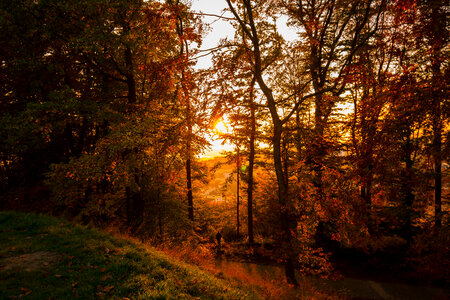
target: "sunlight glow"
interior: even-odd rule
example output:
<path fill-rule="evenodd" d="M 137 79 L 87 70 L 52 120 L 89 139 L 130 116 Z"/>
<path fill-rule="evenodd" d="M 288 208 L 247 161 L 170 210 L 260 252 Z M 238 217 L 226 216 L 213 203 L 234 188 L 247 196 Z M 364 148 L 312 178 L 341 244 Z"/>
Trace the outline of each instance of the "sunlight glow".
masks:
<path fill-rule="evenodd" d="M 218 135 L 223 134 L 228 134 L 231 132 L 229 124 L 227 123 L 225 119 L 221 119 L 215 124 L 214 129 L 214 130 Z"/>
<path fill-rule="evenodd" d="M 199 155 L 200 158 L 211 158 L 221 156 L 223 156 L 222 151 L 234 151 L 234 146 L 229 143 L 223 137 L 232 133 L 232 128 L 228 120 L 227 116 L 223 116 L 223 117 L 217 120 L 207 137 L 210 143 L 210 149 Z"/>
<path fill-rule="evenodd" d="M 210 135 L 208 138 L 210 141 L 210 145 L 209 150 L 204 151 L 204 152 L 199 155 L 199 158 L 204 159 L 208 159 L 217 157 L 224 156 L 223 151 L 232 151 L 236 148 L 235 147 L 222 139 L 215 137 L 214 137 Z"/>

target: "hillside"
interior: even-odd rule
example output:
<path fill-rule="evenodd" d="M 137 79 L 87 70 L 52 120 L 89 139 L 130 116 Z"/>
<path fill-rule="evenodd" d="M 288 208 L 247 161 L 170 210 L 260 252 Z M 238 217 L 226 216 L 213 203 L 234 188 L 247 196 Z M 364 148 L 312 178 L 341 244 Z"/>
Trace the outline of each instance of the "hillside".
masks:
<path fill-rule="evenodd" d="M 0 299 L 13 299 L 25 297 L 27 299 L 69 299 L 73 298 L 88 299 L 100 298 L 117 299 L 179 298 L 186 299 L 234 299 L 257 298 L 257 296 L 231 287 L 228 282 L 214 277 L 194 267 L 177 261 L 153 249 L 88 228 L 55 218 L 39 215 L 8 212 L 0 212 Z"/>

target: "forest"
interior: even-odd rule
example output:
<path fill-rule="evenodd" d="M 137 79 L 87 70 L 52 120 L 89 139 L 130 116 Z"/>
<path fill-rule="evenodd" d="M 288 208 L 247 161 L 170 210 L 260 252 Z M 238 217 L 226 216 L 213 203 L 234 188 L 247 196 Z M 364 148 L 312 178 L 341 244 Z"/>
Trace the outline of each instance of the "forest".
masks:
<path fill-rule="evenodd" d="M 282 265 L 285 277 L 278 279 L 296 287 L 299 280 L 296 272 L 317 277 L 349 272 L 386 276 L 446 287 L 450 285 L 450 178 L 449 19 L 450 7 L 445 0 L 214 0 L 227 6 L 222 15 L 209 16 L 227 23 L 234 29 L 213 48 L 202 49 L 202 41 L 210 29 L 202 12 L 192 10 L 190 0 L 2 0 L 0 10 L 0 210 L 45 213 L 99 228 L 116 230 L 194 262 L 219 255 L 231 259 Z M 277 21 L 283 18 L 296 34 L 295 40 L 285 40 Z M 214 139 L 229 145 L 227 150 L 210 158 L 203 155 L 214 147 Z M 211 67 L 197 68 L 196 61 L 205 55 L 211 58 Z"/>

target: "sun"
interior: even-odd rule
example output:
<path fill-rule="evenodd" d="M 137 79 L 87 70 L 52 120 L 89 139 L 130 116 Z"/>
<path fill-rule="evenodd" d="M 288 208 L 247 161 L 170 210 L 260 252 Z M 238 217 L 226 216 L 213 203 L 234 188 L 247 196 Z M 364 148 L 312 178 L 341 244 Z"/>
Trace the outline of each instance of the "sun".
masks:
<path fill-rule="evenodd" d="M 230 127 L 228 123 L 227 123 L 225 119 L 221 119 L 216 123 L 214 127 L 214 131 L 218 134 L 226 134 L 230 133 Z"/>
<path fill-rule="evenodd" d="M 210 148 L 200 155 L 201 158 L 207 159 L 216 157 L 223 156 L 223 151 L 234 151 L 235 146 L 230 143 L 226 140 L 226 136 L 232 133 L 232 127 L 228 121 L 227 116 L 223 116 L 215 122 L 213 127 L 211 131 L 207 134 L 207 138 L 210 143 Z"/>

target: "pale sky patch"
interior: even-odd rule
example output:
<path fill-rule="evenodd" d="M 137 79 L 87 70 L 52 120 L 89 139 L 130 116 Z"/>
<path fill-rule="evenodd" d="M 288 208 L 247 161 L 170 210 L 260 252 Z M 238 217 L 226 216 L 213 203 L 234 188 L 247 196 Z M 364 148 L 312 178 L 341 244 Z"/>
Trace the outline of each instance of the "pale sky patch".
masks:
<path fill-rule="evenodd" d="M 206 50 L 217 47 L 221 39 L 229 38 L 230 40 L 234 35 L 234 29 L 231 25 L 228 20 L 222 19 L 212 16 L 202 16 L 203 22 L 209 25 L 210 29 L 205 35 L 200 50 L 204 50 L 199 55 L 207 54 Z M 228 6 L 225 0 L 193 0 L 192 3 L 191 10 L 195 12 L 200 13 L 222 16 L 232 18 L 233 16 L 230 12 L 224 11 Z M 200 155 L 200 157 L 214 157 L 219 155 L 223 151 L 233 151 L 234 146 L 225 142 L 216 134 L 212 134 L 209 138 L 211 145 L 211 150 Z M 276 20 L 278 31 L 287 41 L 292 41 L 297 38 L 297 34 L 295 30 L 287 26 L 288 19 L 285 15 Z M 212 55 L 208 55 L 199 58 L 195 67 L 202 70 L 212 66 Z"/>

